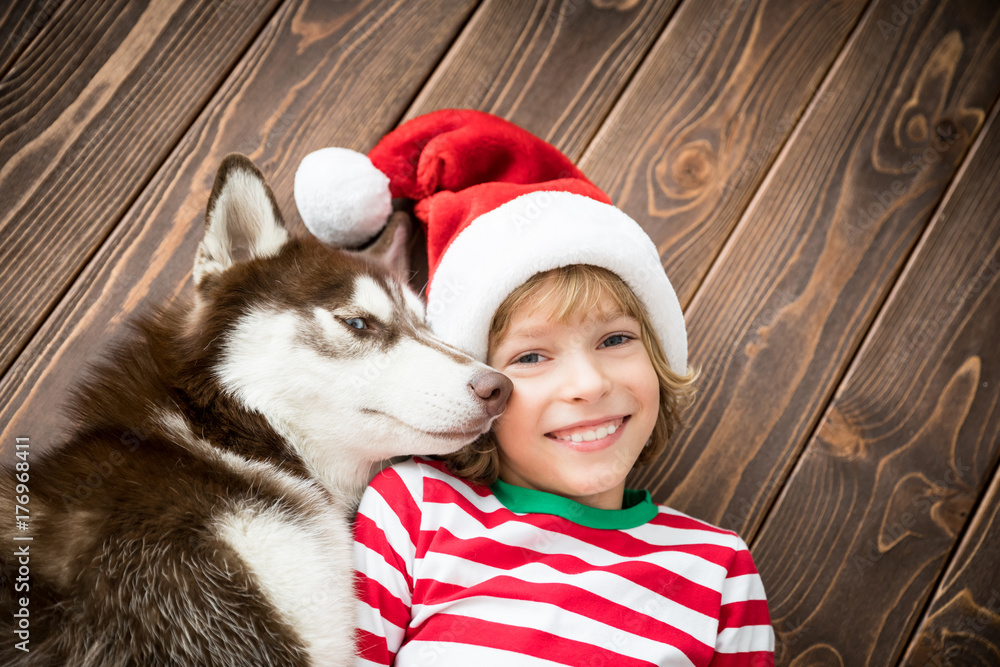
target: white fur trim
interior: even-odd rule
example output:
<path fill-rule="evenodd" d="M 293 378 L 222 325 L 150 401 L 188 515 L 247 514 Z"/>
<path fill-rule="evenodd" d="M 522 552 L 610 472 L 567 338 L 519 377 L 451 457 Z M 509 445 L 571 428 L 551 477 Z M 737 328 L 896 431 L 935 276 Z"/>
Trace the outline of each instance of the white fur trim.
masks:
<path fill-rule="evenodd" d="M 643 303 L 672 370 L 682 375 L 687 373 L 687 341 L 683 315 L 677 296 L 663 269 L 657 249 L 643 229 L 620 209 L 577 194 L 539 191 L 520 196 L 477 218 L 454 239 L 439 263 L 428 292 L 427 319 L 435 334 L 481 361 L 486 361 L 490 321 L 504 298 L 536 273 L 571 264 L 588 264 L 606 268 L 621 277 Z"/>
<path fill-rule="evenodd" d="M 388 177 L 376 168 L 367 156 L 349 149 L 332 147 L 322 149 L 309 154 L 301 162 L 294 179 L 294 195 L 299 212 L 307 228 L 320 240 L 336 246 L 359 246 L 375 236 L 383 227 L 392 211 Z"/>

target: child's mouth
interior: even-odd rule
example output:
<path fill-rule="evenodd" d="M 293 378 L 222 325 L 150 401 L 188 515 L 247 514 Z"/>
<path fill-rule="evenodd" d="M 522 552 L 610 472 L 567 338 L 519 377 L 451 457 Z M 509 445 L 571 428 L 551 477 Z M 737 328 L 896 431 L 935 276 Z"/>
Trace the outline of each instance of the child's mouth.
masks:
<path fill-rule="evenodd" d="M 578 451 L 592 451 L 605 448 L 617 440 L 621 431 L 631 416 L 627 415 L 623 417 L 612 418 L 603 423 L 555 431 L 544 434 L 549 438 Z"/>

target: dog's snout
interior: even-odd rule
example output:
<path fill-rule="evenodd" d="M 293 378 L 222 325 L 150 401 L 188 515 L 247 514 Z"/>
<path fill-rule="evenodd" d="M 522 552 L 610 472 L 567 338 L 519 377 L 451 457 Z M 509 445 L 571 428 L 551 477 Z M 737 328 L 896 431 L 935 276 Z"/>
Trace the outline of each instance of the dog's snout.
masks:
<path fill-rule="evenodd" d="M 473 377 L 469 384 L 475 395 L 483 401 L 490 417 L 501 415 L 513 388 L 511 380 L 501 373 L 493 371 L 480 373 Z"/>

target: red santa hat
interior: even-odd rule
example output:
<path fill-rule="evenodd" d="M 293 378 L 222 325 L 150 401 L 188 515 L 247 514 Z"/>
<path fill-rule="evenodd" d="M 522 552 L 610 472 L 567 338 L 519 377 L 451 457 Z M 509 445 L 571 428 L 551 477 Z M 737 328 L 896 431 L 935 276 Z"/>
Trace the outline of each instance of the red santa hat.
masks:
<path fill-rule="evenodd" d="M 687 342 L 683 316 L 676 294 L 663 270 L 656 246 L 638 224 L 623 212 L 555 147 L 508 121 L 481 111 L 446 109 L 415 118 L 386 135 L 366 156 L 347 149 L 326 148 L 306 156 L 295 177 L 295 200 L 306 226 L 321 239 L 335 245 L 359 245 L 378 234 L 390 212 L 392 196 L 416 199 L 414 211 L 424 228 L 428 243 L 429 279 L 427 290 L 427 321 L 437 336 L 481 360 L 486 359 L 490 323 L 497 308 L 513 290 L 537 273 L 572 264 L 587 264 L 603 267 L 618 275 L 632 290 L 645 307 L 673 372 L 684 375 L 687 370 Z"/>

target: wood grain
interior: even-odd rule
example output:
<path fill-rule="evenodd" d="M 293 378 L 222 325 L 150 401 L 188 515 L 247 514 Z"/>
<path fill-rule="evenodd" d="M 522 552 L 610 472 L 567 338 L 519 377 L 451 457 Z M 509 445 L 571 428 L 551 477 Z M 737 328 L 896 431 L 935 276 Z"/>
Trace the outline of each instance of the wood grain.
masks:
<path fill-rule="evenodd" d="M 126 319 L 184 293 L 208 193 L 220 157 L 234 149 L 251 155 L 268 175 L 293 231 L 303 232 L 290 197 L 293 173 L 304 154 L 328 144 L 365 150 L 402 119 L 447 106 L 481 108 L 505 116 L 561 147 L 653 236 L 687 312 L 693 363 L 703 367 L 702 394 L 684 433 L 653 467 L 630 477 L 628 485 L 650 487 L 657 500 L 740 532 L 750 544 L 766 587 L 778 640 L 778 665 L 905 665 L 1000 664 L 1000 350 L 995 343 L 1000 317 L 1000 118 L 1000 8 L 993 2 L 722 0 L 482 0 L 361 0 L 357 2 L 196 0 L 19 0 L 0 7 L 0 251 L 0 413 L 3 457 L 16 436 L 30 436 L 36 452 L 61 439 L 63 399 L 88 363 L 122 334 Z"/>
<path fill-rule="evenodd" d="M 0 384 L 0 421 L 4 426 L 3 446 L 9 453 L 14 434 L 28 434 L 41 449 L 60 439 L 66 422 L 57 410 L 85 363 L 121 332 L 122 323 L 132 314 L 177 297 L 188 285 L 196 247 L 202 236 L 204 209 L 216 170 L 224 154 L 237 150 L 251 156 L 270 180 L 290 227 L 302 231 L 292 203 L 292 181 L 299 162 L 308 152 L 331 144 L 366 150 L 397 121 L 472 10 L 474 2 L 462 0 L 425 6 L 399 0 L 363 3 L 291 2 L 281 6 L 224 84 L 63 299 Z"/>
<path fill-rule="evenodd" d="M 1000 176 L 1000 123 L 995 112 L 975 151 L 906 268 L 763 527 L 752 547 L 768 592 L 772 618 L 779 633 L 779 664 L 888 665 L 896 662 L 972 512 L 1000 461 L 1000 349 L 995 342 L 1000 318 L 1000 193 L 994 185 Z M 939 595 L 926 636 L 971 622 L 977 610 L 971 601 L 999 603 L 996 550 L 983 552 L 966 540 L 965 559 L 977 562 L 955 587 L 951 581 Z M 863 600 L 863 613 L 845 614 L 844 609 L 856 609 Z M 989 532 L 980 517 L 979 534 Z"/>
<path fill-rule="evenodd" d="M 786 0 L 713 0 L 683 3 L 580 162 L 584 171 L 648 232 L 656 243 L 682 306 L 687 305 L 716 258 L 862 13 L 867 0 L 827 3 Z"/>
<path fill-rule="evenodd" d="M 6 195 L 0 199 L 0 323 L 0 372 L 8 367 L 188 127 L 275 7 L 277 1 L 206 3 L 189 0 L 152 0 L 148 2 L 104 1 L 68 3 L 20 57 L 16 66 L 0 83 L 0 188 Z"/>
<path fill-rule="evenodd" d="M 63 0 L 22 0 L 17 2 L 7 2 L 0 10 L 0 80 L 6 75 L 20 55 L 30 43 L 52 19 Z"/>
<path fill-rule="evenodd" d="M 513 122 L 556 145 L 573 160 L 577 160 L 666 23 L 677 1 L 587 2 L 583 0 L 489 0 L 480 7 L 405 116 L 405 120 L 441 108 L 474 108 L 493 113 Z"/>
<path fill-rule="evenodd" d="M 758 193 L 686 313 L 692 362 L 704 370 L 700 399 L 689 417 L 690 425 L 657 462 L 634 477 L 633 485 L 650 487 L 655 498 L 752 538 L 813 430 L 855 352 L 1000 91 L 1000 9 L 990 2 L 925 4 L 907 18 L 888 45 L 879 23 L 892 20 L 893 2 L 878 0 L 867 14 Z"/>
<path fill-rule="evenodd" d="M 910 643 L 901 664 L 911 666 L 956 664 L 989 666 L 1000 664 L 1000 578 L 997 574 L 1000 570 L 1000 474 L 995 474 L 991 488 L 934 596 L 929 611 L 924 615 L 914 639 Z"/>

